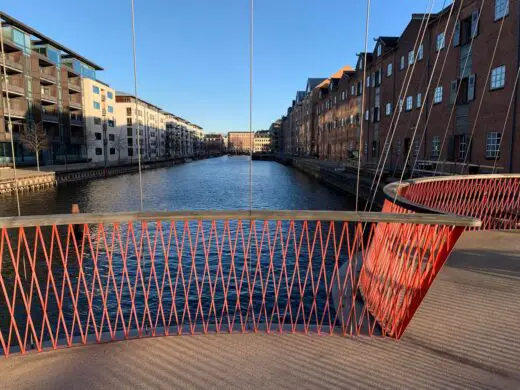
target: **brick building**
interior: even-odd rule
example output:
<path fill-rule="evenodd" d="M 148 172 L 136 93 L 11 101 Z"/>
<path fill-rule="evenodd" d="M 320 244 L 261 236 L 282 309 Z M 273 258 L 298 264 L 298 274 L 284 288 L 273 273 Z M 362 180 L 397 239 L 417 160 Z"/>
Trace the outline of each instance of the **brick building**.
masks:
<path fill-rule="evenodd" d="M 366 54 L 366 69 L 363 69 L 365 54 L 360 52 L 355 70 L 346 67 L 302 93 L 298 93 L 282 122 L 283 145 L 280 149 L 287 155 L 314 155 L 322 159 L 339 160 L 361 157 L 364 164 L 377 164 L 381 157 L 387 154 L 386 167 L 393 170 L 414 167 L 432 169 L 436 161 L 448 161 L 451 172 L 488 171 L 496 160 L 501 172 L 520 172 L 520 155 L 513 152 L 520 149 L 519 110 L 520 103 L 513 93 L 520 56 L 518 20 L 518 3 L 506 0 L 496 0 L 484 3 L 480 0 L 456 0 L 454 6 L 450 5 L 436 14 L 413 14 L 400 37 L 381 36 L 375 39 L 374 51 Z M 363 140 L 358 143 L 362 124 Z M 496 45 L 496 55 L 491 62 Z M 307 126 L 311 122 L 310 132 Z"/>

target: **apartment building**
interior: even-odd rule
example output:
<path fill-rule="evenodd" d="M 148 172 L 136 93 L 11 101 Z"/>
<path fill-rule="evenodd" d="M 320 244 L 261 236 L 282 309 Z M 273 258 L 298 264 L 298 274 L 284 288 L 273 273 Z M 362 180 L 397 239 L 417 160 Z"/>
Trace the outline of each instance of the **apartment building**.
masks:
<path fill-rule="evenodd" d="M 0 164 L 10 164 L 13 160 L 10 143 L 12 135 L 15 148 L 15 157 L 18 164 L 35 164 L 35 154 L 23 140 L 35 129 L 45 132 L 47 139 L 46 145 L 40 153 L 40 163 L 47 164 L 87 161 L 87 149 L 82 92 L 82 78 L 96 79 L 96 71 L 103 70 L 100 66 L 5 13 L 0 12 L 1 33 L 2 37 L 0 51 L 5 55 L 0 62 L 2 99 L 0 101 Z M 7 77 L 4 81 L 4 66 Z M 11 122 L 12 132 L 8 129 Z"/>
<path fill-rule="evenodd" d="M 304 96 L 299 92 L 282 121 L 283 149 L 286 155 L 309 154 L 307 132 L 304 125 L 304 99 L 310 95 L 311 111 L 317 116 L 311 119 L 311 154 L 323 159 L 340 160 L 361 156 L 363 163 L 376 164 L 383 155 L 390 170 L 409 169 L 413 166 L 427 166 L 436 161 L 448 161 L 456 172 L 485 171 L 491 169 L 496 160 L 500 172 L 520 172 L 520 155 L 514 153 L 520 146 L 520 134 L 518 119 L 520 103 L 513 94 L 520 55 L 520 45 L 518 27 L 518 3 L 506 0 L 496 0 L 484 3 L 480 0 L 456 1 L 435 15 L 413 14 L 400 37 L 383 36 L 376 38 L 372 53 L 359 53 L 355 69 L 351 70 L 345 68 L 321 82 Z M 364 138 L 358 143 L 362 126 Z M 312 145 L 316 143 L 315 155 Z"/>
<path fill-rule="evenodd" d="M 106 84 L 98 80 L 83 78 L 82 81 L 84 110 L 87 142 L 87 147 L 88 159 L 92 162 L 98 164 L 102 163 L 107 165 L 127 160 L 127 134 L 122 127 L 116 126 L 116 95 L 115 90 Z"/>
<path fill-rule="evenodd" d="M 136 99 L 134 95 L 123 92 L 116 91 L 116 120 L 118 128 L 118 134 L 124 134 L 126 139 L 126 147 L 122 154 L 127 158 L 132 161 L 136 159 L 139 152 L 143 160 L 154 160 L 166 157 L 166 119 L 163 111 L 158 107 L 148 102 L 141 99 Z"/>
<path fill-rule="evenodd" d="M 248 153 L 251 151 L 254 137 L 249 131 L 242 132 L 238 132 L 228 132 L 228 148 L 230 153 L 238 153 L 236 154 L 244 153 Z"/>
<path fill-rule="evenodd" d="M 254 135 L 253 147 L 253 152 L 256 153 L 263 153 L 270 152 L 271 150 L 271 136 L 269 131 L 267 130 L 263 130 L 265 131 L 257 131 Z"/>
<path fill-rule="evenodd" d="M 225 152 L 225 148 L 224 137 L 222 134 L 210 133 L 211 134 L 206 134 L 204 138 L 205 142 L 204 144 L 205 148 L 205 152 L 209 154 L 221 154 Z"/>

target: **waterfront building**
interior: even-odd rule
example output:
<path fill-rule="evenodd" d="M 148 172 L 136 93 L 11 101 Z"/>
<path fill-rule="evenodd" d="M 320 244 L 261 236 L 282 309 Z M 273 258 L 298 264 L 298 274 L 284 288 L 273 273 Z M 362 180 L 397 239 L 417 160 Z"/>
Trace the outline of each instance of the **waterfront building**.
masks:
<path fill-rule="evenodd" d="M 106 84 L 100 81 L 87 78 L 82 78 L 83 100 L 86 130 L 87 152 L 89 161 L 99 164 L 100 163 L 107 165 L 120 162 L 126 160 L 128 156 L 127 149 L 127 135 L 125 129 L 116 125 L 116 95 L 115 90 Z"/>
<path fill-rule="evenodd" d="M 205 152 L 209 154 L 221 154 L 225 152 L 225 143 L 223 134 L 210 133 L 205 135 L 204 139 L 205 143 Z"/>
<path fill-rule="evenodd" d="M 252 139 L 255 137 L 248 131 L 242 131 L 244 132 L 237 131 L 228 132 L 228 148 L 230 153 L 240 154 L 245 153 L 250 153 L 252 146 Z"/>
<path fill-rule="evenodd" d="M 385 166 L 392 171 L 427 166 L 437 161 L 448 162 L 454 172 L 490 171 L 496 160 L 499 172 L 520 172 L 520 155 L 514 153 L 520 146 L 520 101 L 516 97 L 515 84 L 520 55 L 520 37 L 518 27 L 518 3 L 507 0 L 495 0 L 484 4 L 480 13 L 481 1 L 456 1 L 452 12 L 450 5 L 434 15 L 414 14 L 400 36 L 393 37 L 383 36 L 376 38 L 373 51 L 366 54 L 366 69 L 363 68 L 366 53 L 359 52 L 355 69 L 344 68 L 320 83 L 303 92 L 298 91 L 281 123 L 283 146 L 278 149 L 284 156 L 313 155 L 322 159 L 338 161 L 355 158 L 360 154 L 363 164 L 377 164 L 381 157 L 388 155 Z M 489 61 L 499 39 L 493 63 Z M 363 140 L 358 141 L 363 122 Z M 424 38 L 416 45 L 418 36 Z"/>
<path fill-rule="evenodd" d="M 254 136 L 254 140 L 253 151 L 254 153 L 269 152 L 271 151 L 271 136 L 269 130 L 264 130 L 266 131 L 257 131 Z"/>
<path fill-rule="evenodd" d="M 96 79 L 96 71 L 103 70 L 100 66 L 18 20 L 0 11 L 2 43 L 0 50 L 5 57 L 5 71 L 8 80 L 4 80 L 4 61 L 0 60 L 1 79 L 0 88 L 2 97 L 0 101 L 0 164 L 12 164 L 11 144 L 11 136 L 14 140 L 16 163 L 30 165 L 35 164 L 35 153 L 23 145 L 23 135 L 31 129 L 42 129 L 47 138 L 46 147 L 41 151 L 40 164 L 87 161 L 87 147 L 82 94 L 82 79 Z M 12 125 L 12 133 L 8 129 L 9 113 Z"/>

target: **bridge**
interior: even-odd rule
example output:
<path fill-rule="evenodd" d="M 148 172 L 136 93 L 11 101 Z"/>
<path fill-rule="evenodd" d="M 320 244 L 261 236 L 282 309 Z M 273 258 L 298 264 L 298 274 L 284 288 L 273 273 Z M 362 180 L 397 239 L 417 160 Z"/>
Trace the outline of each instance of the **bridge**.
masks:
<path fill-rule="evenodd" d="M 0 348 L 6 358 L 0 365 L 6 387 L 110 386 L 263 387 L 286 386 L 319 387 L 519 387 L 520 343 L 513 327 L 520 316 L 520 175 L 478 175 L 417 179 L 389 185 L 385 188 L 386 202 L 382 212 L 262 211 L 205 211 L 60 215 L 1 218 L 0 321 Z"/>

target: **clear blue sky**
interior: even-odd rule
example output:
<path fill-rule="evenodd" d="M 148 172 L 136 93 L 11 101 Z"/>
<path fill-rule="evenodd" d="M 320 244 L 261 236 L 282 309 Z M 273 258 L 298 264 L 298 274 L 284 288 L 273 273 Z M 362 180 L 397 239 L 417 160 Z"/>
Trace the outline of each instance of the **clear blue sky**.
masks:
<path fill-rule="evenodd" d="M 249 18 L 249 0 L 135 0 L 138 67 L 138 88 L 139 96 L 163 108 L 202 126 L 206 132 L 226 132 L 230 130 L 249 130 Z M 304 90 L 307 77 L 327 77 L 346 64 L 355 65 L 355 53 L 363 50 L 365 21 L 365 0 L 255 0 L 255 55 L 253 125 L 254 129 L 263 129 L 283 114 L 298 90 Z M 27 1 L 6 0 L 2 3 L 4 11 L 104 67 L 104 71 L 98 73 L 98 78 L 108 83 L 117 90 L 133 92 L 133 81 L 130 0 L 101 0 L 73 1 L 69 0 Z M 370 24 L 370 50 L 374 49 L 372 37 L 380 35 L 400 35 L 413 12 L 425 12 L 429 4 L 428 0 L 372 0 L 372 12 Z M 437 0 L 435 10 L 441 8 L 445 0 Z"/>

